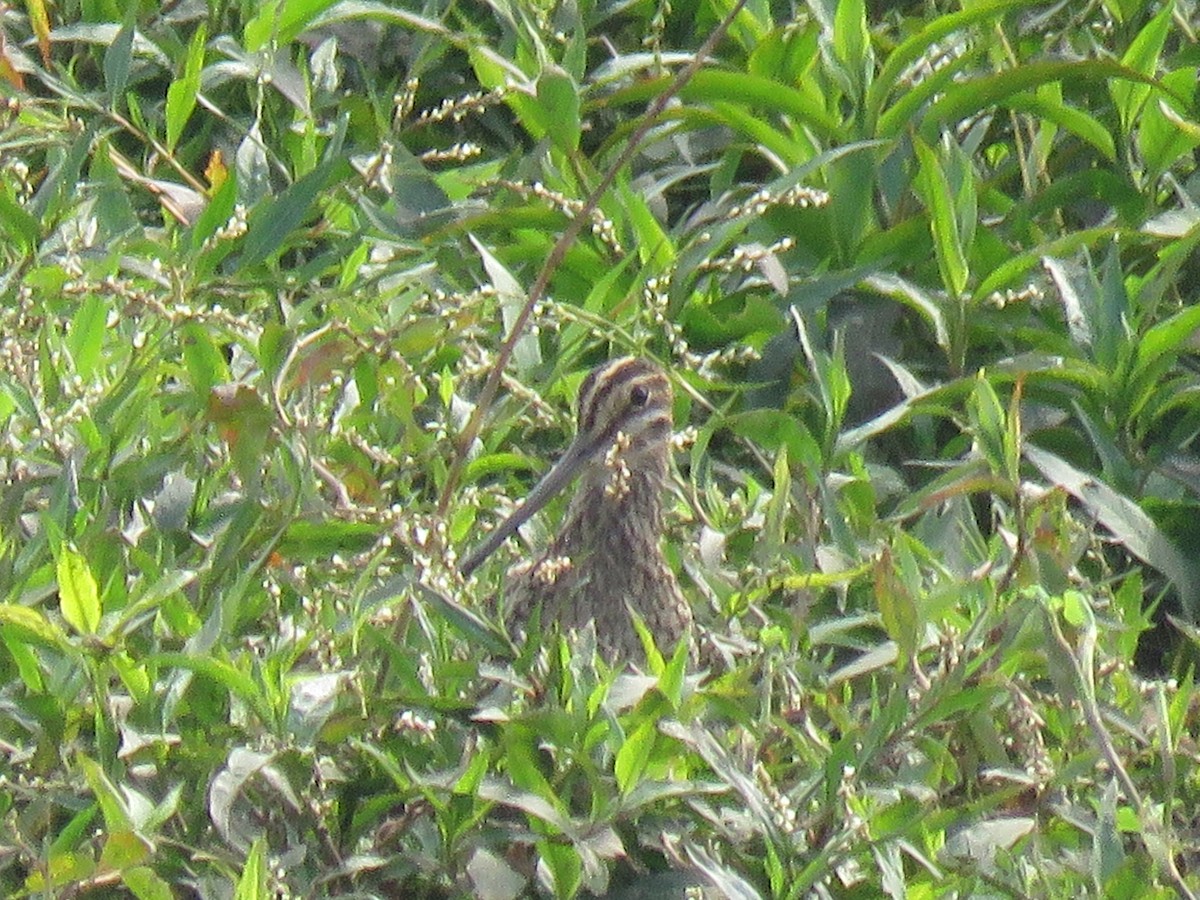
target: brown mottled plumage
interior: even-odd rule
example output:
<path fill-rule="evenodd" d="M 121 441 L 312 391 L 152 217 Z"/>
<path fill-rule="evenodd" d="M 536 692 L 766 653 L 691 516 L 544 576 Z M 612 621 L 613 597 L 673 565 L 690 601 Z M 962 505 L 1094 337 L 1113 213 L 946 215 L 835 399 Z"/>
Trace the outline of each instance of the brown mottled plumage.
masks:
<path fill-rule="evenodd" d="M 689 633 L 692 613 L 661 550 L 662 498 L 668 475 L 669 444 L 672 431 L 672 389 L 663 370 L 641 359 L 625 357 L 601 364 L 586 377 L 579 391 L 577 436 L 561 460 L 533 489 L 521 507 L 464 561 L 460 570 L 467 575 L 577 474 L 581 480 L 556 538 L 535 560 L 512 567 L 505 587 L 511 623 L 521 630 L 539 608 L 543 627 L 580 628 L 594 621 L 599 649 L 610 659 L 639 659 L 644 654 L 629 610 L 637 612 L 662 650 L 668 653 Z"/>

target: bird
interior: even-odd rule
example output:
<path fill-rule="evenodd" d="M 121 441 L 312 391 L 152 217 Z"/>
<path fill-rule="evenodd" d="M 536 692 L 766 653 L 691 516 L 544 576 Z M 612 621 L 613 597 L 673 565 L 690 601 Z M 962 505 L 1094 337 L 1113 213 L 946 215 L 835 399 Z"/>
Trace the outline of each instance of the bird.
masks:
<path fill-rule="evenodd" d="M 692 612 L 675 575 L 662 553 L 663 495 L 667 487 L 672 421 L 673 394 L 670 380 L 661 367 L 640 357 L 626 356 L 599 364 L 584 379 L 578 392 L 576 436 L 561 458 L 528 494 L 521 505 L 460 563 L 459 570 L 466 578 L 529 518 L 578 476 L 579 482 L 557 533 L 543 551 L 509 569 L 504 590 L 509 625 L 522 633 L 537 613 L 543 628 L 581 629 L 594 622 L 597 649 L 611 662 L 643 660 L 644 648 L 632 615 L 640 617 L 660 650 L 669 654 L 683 641 L 691 642 Z"/>

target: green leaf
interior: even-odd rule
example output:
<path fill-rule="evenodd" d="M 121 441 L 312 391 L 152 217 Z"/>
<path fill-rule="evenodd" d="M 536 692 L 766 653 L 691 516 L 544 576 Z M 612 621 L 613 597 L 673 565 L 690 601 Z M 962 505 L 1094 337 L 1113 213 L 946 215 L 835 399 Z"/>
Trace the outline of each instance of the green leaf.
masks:
<path fill-rule="evenodd" d="M 246 19 L 242 32 L 242 44 L 247 53 L 254 53 L 262 50 L 278 37 L 278 24 L 280 17 L 280 5 L 286 5 L 286 0 L 266 0 L 257 7 L 256 14 Z"/>
<path fill-rule="evenodd" d="M 194 222 L 190 232 L 190 247 L 193 252 L 205 251 L 199 260 L 203 266 L 199 274 L 209 274 L 219 261 L 224 258 L 235 245 L 235 241 L 227 237 L 220 240 L 212 241 L 212 246 L 206 247 L 206 242 L 210 242 L 218 230 L 226 226 L 234 214 L 238 196 L 238 181 L 236 169 L 231 169 L 226 179 L 210 198 L 204 208 Z"/>
<path fill-rule="evenodd" d="M 463 484 L 469 484 L 484 478 L 513 472 L 532 471 L 536 469 L 536 462 L 520 453 L 504 452 L 486 454 L 471 460 L 464 469 L 462 480 Z"/>
<path fill-rule="evenodd" d="M 255 840 L 247 857 L 235 889 L 234 900 L 270 900 L 272 893 L 268 888 L 268 877 L 267 845 L 265 838 L 260 837 Z"/>
<path fill-rule="evenodd" d="M 836 4 L 833 32 L 835 54 L 842 63 L 853 84 L 861 91 L 870 75 L 870 36 L 867 25 L 866 6 L 864 0 L 840 0 Z"/>
<path fill-rule="evenodd" d="M 62 854 L 67 852 L 81 841 L 86 840 L 85 835 L 95 830 L 93 823 L 100 808 L 98 803 L 91 802 L 85 805 L 66 822 L 59 825 L 49 848 L 52 855 Z"/>
<path fill-rule="evenodd" d="M 622 744 L 616 755 L 614 766 L 614 772 L 621 795 L 628 795 L 637 784 L 648 764 L 658 734 L 655 720 L 648 718 L 640 723 Z"/>
<path fill-rule="evenodd" d="M 1153 79 L 1157 72 L 1160 55 L 1166 38 L 1170 30 L 1175 7 L 1174 0 L 1168 0 L 1132 41 L 1120 62 L 1130 70 L 1146 77 L 1149 83 L 1141 83 L 1124 80 L 1113 80 L 1109 85 L 1109 90 L 1118 111 L 1122 130 L 1127 134 L 1154 86 Z"/>
<path fill-rule="evenodd" d="M 1180 353 L 1192 349 L 1192 341 L 1196 332 L 1200 327 L 1200 305 L 1190 305 L 1177 313 L 1159 322 L 1147 330 L 1137 342 L 1137 353 L 1134 372 L 1135 376 L 1140 374 L 1144 369 L 1160 362 L 1164 357 L 1177 358 Z"/>
<path fill-rule="evenodd" d="M 552 841 L 542 841 L 537 843 L 537 850 L 550 871 L 555 893 L 559 897 L 574 897 L 579 891 L 582 880 L 582 860 L 577 849 L 569 844 L 565 844 Z"/>
<path fill-rule="evenodd" d="M 1020 92 L 1012 94 L 1003 101 L 1003 106 L 1016 111 L 1027 112 L 1069 131 L 1093 146 L 1109 161 L 1115 161 L 1117 157 L 1115 139 L 1110 129 L 1094 116 L 1066 104 L 1061 100 L 1061 86 L 1059 82 L 1046 82 L 1033 92 Z"/>
<path fill-rule="evenodd" d="M 554 145 L 567 154 L 574 153 L 578 147 L 581 132 L 580 115 L 580 89 L 567 72 L 557 66 L 548 66 L 540 75 L 537 82 L 537 98 L 546 131 Z"/>
<path fill-rule="evenodd" d="M 867 95 L 867 105 L 873 118 L 877 118 L 882 111 L 888 95 L 895 90 L 901 90 L 901 97 L 913 91 L 915 86 L 901 82 L 905 72 L 947 36 L 976 23 L 995 19 L 1012 9 L 1037 5 L 1036 0 L 1000 0 L 1000 2 L 984 2 L 947 15 L 937 16 L 922 24 L 917 33 L 906 39 L 889 53 Z"/>
<path fill-rule="evenodd" d="M 138 662 L 125 651 L 117 651 L 109 654 L 108 661 L 112 666 L 129 692 L 136 701 L 141 702 L 150 699 L 151 684 L 150 675 L 146 668 Z"/>
<path fill-rule="evenodd" d="M 68 147 L 65 153 L 55 153 L 52 166 L 32 199 L 25 207 L 31 215 L 40 217 L 43 222 L 53 222 L 63 213 L 65 206 L 76 204 L 83 163 L 91 156 L 97 130 L 95 125 L 89 123 Z"/>
<path fill-rule="evenodd" d="M 987 75 L 946 85 L 943 95 L 933 104 L 920 124 L 920 133 L 927 142 L 933 142 L 943 130 L 1001 103 L 1014 94 L 1035 89 L 1044 84 L 1058 81 L 1080 85 L 1091 83 L 1120 83 L 1129 82 L 1139 85 L 1159 86 L 1152 77 L 1111 60 L 1091 59 L 1083 62 L 1029 62 L 993 75 Z"/>
<path fill-rule="evenodd" d="M 327 559 L 336 554 L 354 555 L 369 549 L 379 538 L 379 528 L 368 522 L 357 522 L 332 519 L 298 520 L 290 523 L 280 539 L 277 549 L 279 553 L 290 561 L 315 562 L 321 559 Z"/>
<path fill-rule="evenodd" d="M 1095 620 L 1086 596 L 1078 590 L 1067 590 L 1062 594 L 1063 612 L 1064 619 L 1072 626 L 1078 628 Z"/>
<path fill-rule="evenodd" d="M 729 416 L 725 424 L 735 433 L 755 441 L 765 449 L 772 452 L 786 446 L 791 464 L 800 466 L 810 465 L 821 460 L 820 447 L 805 426 L 796 416 L 776 410 L 760 409 Z"/>
<path fill-rule="evenodd" d="M 131 62 L 134 37 L 136 32 L 137 4 L 130 4 L 126 9 L 126 20 L 105 52 L 104 61 L 104 74 L 107 97 L 110 108 L 116 109 L 119 101 L 126 89 Z"/>
<path fill-rule="evenodd" d="M 967 47 L 962 55 L 949 61 L 915 85 L 901 93 L 892 105 L 880 113 L 876 130 L 878 137 L 894 138 L 911 130 L 914 122 L 922 119 L 921 113 L 930 105 L 934 98 L 943 96 L 956 82 L 964 77 L 963 73 L 970 69 L 980 51 Z M 935 133 L 931 128 L 929 140 L 933 140 Z"/>
<path fill-rule="evenodd" d="M 981 372 L 976 378 L 975 385 L 968 407 L 973 434 L 977 448 L 994 475 L 1003 478 L 1009 478 L 1005 448 L 1007 429 L 1004 409 L 989 381 Z"/>
<path fill-rule="evenodd" d="M 978 301 L 989 297 L 994 293 L 1012 284 L 1047 257 L 1068 257 L 1082 247 L 1087 247 L 1113 237 L 1116 232 L 1116 228 L 1103 226 L 1079 231 L 1069 231 L 1058 237 L 1013 255 L 1011 260 L 993 269 L 991 273 L 985 276 L 972 293 L 972 299 Z"/>
<path fill-rule="evenodd" d="M 1200 329 L 1200 306 L 1192 305 L 1153 326 L 1137 339 L 1130 339 L 1135 356 L 1127 378 L 1122 382 L 1121 405 L 1132 416 L 1158 409 L 1168 409 L 1171 405 L 1182 401 L 1185 408 L 1195 408 L 1189 396 L 1194 387 L 1190 379 L 1177 383 L 1168 377 L 1172 369 L 1177 365 L 1180 355 L 1190 349 L 1197 329 Z"/>
<path fill-rule="evenodd" d="M 525 724 L 515 724 L 504 732 L 505 766 L 513 785 L 532 794 L 556 807 L 560 802 L 553 788 L 542 773 L 537 761 L 537 737 Z"/>
<path fill-rule="evenodd" d="M 937 155 L 923 142 L 915 140 L 914 145 L 920 162 L 919 181 L 922 196 L 930 215 L 930 225 L 939 269 L 947 292 L 953 297 L 961 297 L 966 289 L 969 273 L 962 239 L 955 214 L 955 203 L 946 174 Z"/>
<path fill-rule="evenodd" d="M 915 562 L 906 544 L 902 540 L 894 547 L 885 548 L 875 565 L 874 590 L 884 628 L 888 635 L 897 645 L 897 666 L 906 667 L 915 656 L 922 625 L 915 597 L 909 582 L 915 579 L 905 576 L 906 571 L 911 574 L 915 567 Z"/>
<path fill-rule="evenodd" d="M 51 58 L 51 26 L 46 0 L 29 0 L 24 5 L 26 14 L 40 50 L 43 62 L 48 66 Z"/>
<path fill-rule="evenodd" d="M 471 240 L 482 260 L 484 267 L 499 300 L 506 334 L 511 334 L 527 301 L 527 295 L 523 286 L 489 249 L 472 235 Z M 521 334 L 514 345 L 512 359 L 519 373 L 526 374 L 541 362 L 540 344 L 536 335 L 527 329 Z"/>
<path fill-rule="evenodd" d="M 8 652 L 22 682 L 27 690 L 33 694 L 39 695 L 45 692 L 46 686 L 42 672 L 40 658 L 31 645 L 31 640 L 17 628 L 4 624 L 3 619 L 0 618 L 0 641 Z M 0 606 L 0 617 L 4 615 Z"/>
<path fill-rule="evenodd" d="M 262 263 L 280 251 L 283 245 L 304 220 L 320 192 L 345 162 L 326 160 L 276 197 L 269 197 L 261 201 L 250 214 L 241 257 L 238 262 L 238 270 L 244 271 Z"/>
<path fill-rule="evenodd" d="M 105 837 L 101 853 L 100 868 L 107 871 L 121 871 L 141 864 L 152 857 L 152 844 L 132 830 L 109 830 Z"/>
<path fill-rule="evenodd" d="M 28 212 L 13 196 L 7 183 L 0 181 L 0 230 L 21 249 L 23 254 L 30 254 L 40 241 L 41 227 L 39 220 Z"/>
<path fill-rule="evenodd" d="M 774 555 L 784 544 L 786 523 L 788 514 L 791 509 L 791 469 L 789 465 L 789 455 L 784 447 L 780 447 L 776 452 L 773 470 L 773 486 L 766 510 L 766 517 L 763 525 L 762 538 L 766 543 L 769 554 Z"/>
<path fill-rule="evenodd" d="M 64 545 L 59 552 L 56 567 L 60 609 L 67 622 L 79 633 L 90 635 L 96 633 L 101 619 L 101 604 L 97 584 L 85 558 L 71 547 Z"/>
<path fill-rule="evenodd" d="M 146 660 L 160 665 L 182 669 L 204 675 L 221 685 L 249 705 L 264 722 L 272 722 L 275 718 L 260 686 L 253 677 L 239 670 L 225 660 L 185 653 L 167 652 L 169 653 L 147 654 Z"/>
<path fill-rule="evenodd" d="M 447 27 L 436 19 L 425 17 L 390 4 L 371 0 L 308 0 L 310 5 L 325 7 L 325 11 L 310 19 L 306 18 L 310 7 L 300 2 L 295 13 L 290 9 L 285 10 L 280 18 L 279 30 L 281 34 L 292 35 L 295 31 L 297 22 L 307 22 L 308 30 L 327 27 L 339 23 L 367 20 L 398 26 L 415 34 L 428 34 L 452 38 L 456 37 Z"/>
<path fill-rule="evenodd" d="M 847 138 L 839 121 L 805 93 L 768 78 L 763 78 L 739 72 L 730 72 L 708 68 L 699 70 L 680 92 L 680 97 L 689 104 L 713 104 L 724 101 L 734 105 L 760 109 L 765 112 L 785 114 L 794 118 L 798 122 L 812 127 L 822 136 L 841 139 Z M 670 77 L 662 76 L 640 80 L 632 86 L 616 90 L 607 102 L 614 107 L 629 104 L 644 104 L 662 92 L 670 83 Z"/>
<path fill-rule="evenodd" d="M 1172 93 L 1153 98 L 1143 109 L 1136 135 L 1138 149 L 1146 167 L 1146 182 L 1153 183 L 1183 157 L 1200 145 L 1200 128 L 1195 121 L 1192 109 L 1196 88 L 1197 67 L 1184 67 L 1163 75 L 1160 82 Z M 1187 102 L 1182 105 L 1176 97 L 1183 97 Z"/>
<path fill-rule="evenodd" d="M 452 787 L 454 793 L 464 796 L 475 796 L 478 792 L 486 777 L 490 766 L 490 761 L 487 754 L 476 754 L 467 762 L 464 770 Z"/>
<path fill-rule="evenodd" d="M 1094 359 L 1098 365 L 1109 371 L 1115 371 L 1127 361 L 1132 354 L 1130 325 L 1136 326 L 1135 315 L 1126 290 L 1117 246 L 1114 242 L 1108 250 L 1095 298 L 1095 308 L 1091 311 Z"/>
<path fill-rule="evenodd" d="M 278 42 L 282 45 L 290 43 L 313 26 L 314 20 L 331 7 L 345 5 L 351 7 L 355 4 L 343 4 L 336 0 L 288 0 L 279 11 L 275 27 Z"/>
<path fill-rule="evenodd" d="M 6 640 L 19 640 L 23 642 L 34 642 L 48 647 L 63 648 L 68 646 L 67 636 L 52 622 L 45 618 L 39 610 L 16 604 L 0 604 L 0 629 L 5 635 Z"/>
<path fill-rule="evenodd" d="M 675 647 L 671 658 L 661 672 L 658 682 L 658 688 L 673 708 L 678 708 L 681 703 L 691 656 L 691 642 L 695 637 L 694 632 L 679 641 Z"/>
<path fill-rule="evenodd" d="M 173 152 L 186 124 L 194 109 L 199 91 L 207 37 L 207 26 L 202 21 L 191 39 L 185 63 L 183 75 L 172 82 L 168 87 L 165 110 L 166 130 L 166 143 L 168 151 Z"/>
<path fill-rule="evenodd" d="M 148 866 L 136 866 L 122 871 L 122 880 L 125 885 L 138 900 L 173 900 L 175 895 L 169 883 L 159 876 Z"/>
<path fill-rule="evenodd" d="M 513 112 L 517 121 L 533 139 L 540 140 L 546 136 L 547 124 L 535 96 L 531 96 L 532 86 L 528 77 L 514 64 L 486 46 L 478 46 L 473 44 L 468 55 L 477 79 L 487 90 L 499 90 L 508 85 L 519 85 L 517 89 L 505 90 L 504 101 Z"/>
<path fill-rule="evenodd" d="M 108 305 L 102 296 L 93 294 L 88 296 L 80 305 L 72 318 L 66 337 L 66 344 L 74 364 L 76 374 L 85 380 L 90 380 L 97 370 L 101 357 L 108 313 Z"/>
<path fill-rule="evenodd" d="M 987 684 L 979 687 L 966 687 L 956 684 L 953 690 L 943 690 L 933 695 L 935 702 L 922 710 L 920 715 L 914 722 L 914 728 L 925 731 L 951 721 L 980 708 L 985 708 L 996 700 L 1003 691 L 993 684 Z"/>
<path fill-rule="evenodd" d="M 112 782 L 99 764 L 81 752 L 76 758 L 77 765 L 81 768 L 89 786 L 99 805 L 104 817 L 105 827 L 109 833 L 132 831 L 133 826 L 125 800 L 119 790 Z"/>
<path fill-rule="evenodd" d="M 641 260 L 657 268 L 665 269 L 671 264 L 675 256 L 674 242 L 665 232 L 662 224 L 652 212 L 647 198 L 643 192 L 631 189 L 627 181 L 622 181 L 617 186 L 628 221 L 636 237 L 637 253 Z M 621 276 L 632 257 L 628 255 L 620 264 L 605 271 L 589 297 L 588 308 L 596 308 L 591 299 L 601 294 L 601 282 L 615 279 Z"/>
<path fill-rule="evenodd" d="M 1125 25 L 1138 16 L 1149 5 L 1148 0 L 1103 0 L 1102 4 L 1104 8 L 1112 17 L 1115 22 Z"/>
<path fill-rule="evenodd" d="M 1090 474 L 1074 467 L 1058 456 L 1031 445 L 1026 445 L 1023 451 L 1026 458 L 1035 465 L 1050 482 L 1061 487 L 1084 504 L 1088 511 L 1116 537 L 1128 551 L 1166 576 L 1175 586 L 1191 621 L 1200 620 L 1200 610 L 1197 606 L 1197 578 L 1194 566 L 1136 503 L 1105 484 L 1099 482 Z"/>
<path fill-rule="evenodd" d="M 214 344 L 213 335 L 198 323 L 190 322 L 183 327 L 183 354 L 194 392 L 200 397 L 206 398 L 217 385 L 227 383 L 232 380 L 226 360 L 220 349 Z"/>
<path fill-rule="evenodd" d="M 32 870 L 25 880 L 26 895 L 47 896 L 57 896 L 57 892 L 49 893 L 51 887 L 61 887 L 74 882 L 79 882 L 92 877 L 97 867 L 90 855 L 71 851 L 51 855 L 47 867 Z M 50 875 L 47 881 L 46 874 Z"/>

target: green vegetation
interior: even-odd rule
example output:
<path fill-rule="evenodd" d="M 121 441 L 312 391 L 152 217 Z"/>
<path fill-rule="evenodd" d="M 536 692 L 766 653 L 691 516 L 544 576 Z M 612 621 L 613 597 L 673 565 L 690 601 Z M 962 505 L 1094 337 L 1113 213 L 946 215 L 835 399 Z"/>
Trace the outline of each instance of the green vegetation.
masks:
<path fill-rule="evenodd" d="M 1200 891 L 1196 849 L 1200 707 L 1192 693 L 1200 598 L 1195 550 L 1200 382 L 1195 365 L 1200 51 L 1184 1 L 913 3 L 562 2 L 144 2 L 27 0 L 0 17 L 0 853 L 0 893 L 7 897 L 570 896 L 618 890 L 675 897 L 700 884 L 734 897 L 1170 897 Z M 630 352 L 655 357 L 676 378 L 677 489 L 669 504 L 668 553 L 703 625 L 729 654 L 704 680 L 653 654 L 644 678 L 591 659 L 586 634 L 512 646 L 493 610 L 515 542 L 464 583 L 454 565 L 569 439 L 573 390 L 596 360 Z M 561 497 L 529 534 L 542 541 L 566 499 Z"/>

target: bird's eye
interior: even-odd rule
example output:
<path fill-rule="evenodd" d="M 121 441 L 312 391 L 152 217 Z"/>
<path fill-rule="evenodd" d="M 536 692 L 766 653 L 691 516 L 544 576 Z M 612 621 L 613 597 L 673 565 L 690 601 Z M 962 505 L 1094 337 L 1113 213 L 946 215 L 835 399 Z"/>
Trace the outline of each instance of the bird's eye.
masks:
<path fill-rule="evenodd" d="M 644 385 L 638 385 L 633 387 L 630 393 L 630 401 L 632 406 L 636 408 L 644 407 L 649 398 L 649 391 Z"/>

